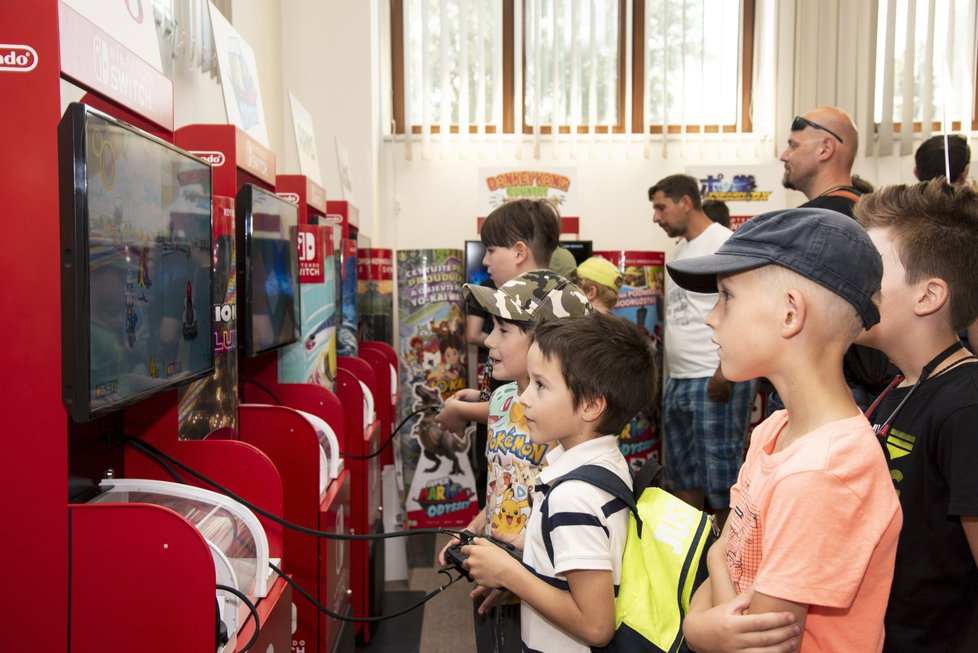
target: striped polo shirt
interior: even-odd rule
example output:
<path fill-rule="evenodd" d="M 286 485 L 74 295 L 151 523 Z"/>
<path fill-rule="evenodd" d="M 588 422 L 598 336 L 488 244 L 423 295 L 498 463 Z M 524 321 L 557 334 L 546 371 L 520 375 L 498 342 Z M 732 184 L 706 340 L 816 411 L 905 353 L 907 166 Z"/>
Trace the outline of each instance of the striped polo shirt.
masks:
<path fill-rule="evenodd" d="M 554 561 L 552 565 L 546 551 L 542 534 L 542 517 L 537 509 L 543 501 L 546 484 L 578 467 L 589 464 L 598 465 L 614 472 L 631 487 L 631 477 L 628 465 L 619 449 L 616 436 L 603 436 L 582 443 L 568 450 L 558 445 L 546 455 L 546 466 L 541 470 L 533 496 L 534 509 L 529 520 L 524 546 L 523 563 L 538 577 L 558 588 L 569 591 L 564 574 L 569 571 L 584 570 L 611 570 L 616 591 L 620 582 L 622 557 L 626 538 L 629 511 L 625 505 L 608 493 L 582 481 L 573 480 L 560 484 L 548 498 Z M 564 632 L 524 602 L 521 608 L 521 632 L 524 652 L 590 652 L 590 647 L 586 643 Z"/>

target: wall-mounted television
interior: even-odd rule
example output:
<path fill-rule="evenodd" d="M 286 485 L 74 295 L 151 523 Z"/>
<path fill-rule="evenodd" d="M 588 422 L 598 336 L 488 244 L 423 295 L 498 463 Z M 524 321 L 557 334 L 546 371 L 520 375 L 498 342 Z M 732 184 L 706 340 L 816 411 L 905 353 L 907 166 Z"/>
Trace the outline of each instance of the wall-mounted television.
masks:
<path fill-rule="evenodd" d="M 63 401 L 72 419 L 85 422 L 213 372 L 212 314 L 212 178 L 210 165 L 185 151 L 81 103 L 71 103 L 59 123 L 59 180 L 61 216 L 62 346 Z"/>
<path fill-rule="evenodd" d="M 252 357 L 298 341 L 301 329 L 298 261 L 298 233 L 299 215 L 298 206 L 258 186 L 246 183 L 237 194 L 236 203 L 239 285 L 245 292 L 238 294 L 239 312 L 238 326 L 245 337 L 239 338 L 246 356 Z"/>

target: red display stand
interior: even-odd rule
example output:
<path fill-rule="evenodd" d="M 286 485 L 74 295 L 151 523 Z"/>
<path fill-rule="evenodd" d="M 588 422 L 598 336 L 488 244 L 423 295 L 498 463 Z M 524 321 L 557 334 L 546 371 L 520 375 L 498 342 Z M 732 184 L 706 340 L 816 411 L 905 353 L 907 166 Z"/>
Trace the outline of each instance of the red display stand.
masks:
<path fill-rule="evenodd" d="M 376 452 L 381 442 L 379 420 L 365 426 L 363 416 L 364 396 L 360 382 L 365 383 L 375 397 L 379 395 L 374 369 L 364 359 L 353 357 L 338 357 L 337 394 L 345 409 L 345 428 L 341 446 L 344 452 L 358 457 Z M 351 525 L 354 531 L 361 534 L 381 532 L 382 480 L 379 457 L 375 456 L 365 460 L 346 458 L 346 466 L 351 475 Z M 355 616 L 367 616 L 379 614 L 384 572 L 384 547 L 375 541 L 353 543 L 351 578 L 352 599 Z M 365 624 L 361 631 L 364 641 L 369 641 L 369 624 Z"/>
<path fill-rule="evenodd" d="M 350 476 L 345 470 L 329 486 L 324 496 L 320 496 L 318 460 L 320 444 L 315 431 L 308 421 L 295 410 L 281 406 L 247 404 L 240 407 L 240 439 L 257 447 L 269 457 L 283 475 L 284 515 L 287 520 L 314 530 L 344 533 L 349 512 Z M 349 543 L 317 537 L 286 528 L 284 536 L 286 571 L 319 602 L 340 614 L 349 614 Z M 333 652 L 343 629 L 353 627 L 328 617 L 303 597 L 295 595 L 296 629 L 292 634 L 293 652 Z M 275 388 L 284 395 L 283 401 L 290 403 L 306 384 L 282 384 Z"/>
<path fill-rule="evenodd" d="M 277 382 L 277 358 L 267 356 L 243 361 L 242 400 L 251 403 L 281 402 L 283 407 L 242 405 L 240 424 L 242 439 L 255 443 L 286 469 L 295 469 L 299 478 L 286 482 L 286 511 L 296 523 L 327 532 L 355 532 L 351 502 L 355 491 L 349 461 L 339 479 L 333 481 L 324 499 L 319 501 L 318 488 L 310 490 L 312 474 L 318 479 L 318 452 L 311 450 L 311 440 L 320 446 L 307 420 L 293 421 L 283 429 L 269 429 L 263 434 L 265 415 L 277 412 L 298 416 L 291 409 L 304 411 L 324 419 L 337 434 L 342 449 L 346 452 L 346 412 L 339 398 L 321 386 L 310 384 L 282 384 Z M 365 548 L 366 543 L 345 543 L 315 538 L 288 530 L 285 535 L 291 570 L 297 574 L 296 580 L 319 601 L 340 614 L 350 611 L 358 617 L 367 613 L 358 611 L 355 601 L 367 591 L 357 583 L 366 575 L 366 558 L 357 557 L 357 547 Z M 308 651 L 349 650 L 353 638 L 346 635 L 356 630 L 369 641 L 369 630 L 358 624 L 354 627 L 319 614 L 316 640 L 302 639 L 302 633 L 313 633 L 314 607 L 303 598 L 297 598 L 297 628 L 296 641 L 304 640 Z M 294 440 L 301 446 L 295 451 L 274 440 L 285 438 L 292 440 L 289 430 L 313 435 L 300 436 Z M 311 497 L 319 503 L 314 520 L 310 507 Z M 312 568 L 318 568 L 318 576 L 311 575 Z"/>
<path fill-rule="evenodd" d="M 357 207 L 346 201 L 330 200 L 327 203 L 326 213 L 327 221 L 337 224 L 341 227 L 342 237 L 345 240 L 356 237 L 356 235 L 359 230 L 359 211 Z"/>
<path fill-rule="evenodd" d="M 8 435 L 0 462 L 1 475 L 12 488 L 30 488 L 4 504 L 3 519 L 8 534 L 28 525 L 32 536 L 0 537 L 0 555 L 9 562 L 7 580 L 14 591 L 0 617 L 3 649 L 11 651 L 67 650 L 69 622 L 69 553 L 67 416 L 61 401 L 61 326 L 59 249 L 58 149 L 56 127 L 61 116 L 58 5 L 55 0 L 6 0 L 0 4 L 0 38 L 6 52 L 16 49 L 24 58 L 23 70 L 3 72 L 0 87 L 4 118 L 0 126 L 0 149 L 17 160 L 0 177 L 0 192 L 5 199 L 5 210 L 18 217 L 0 243 L 0 274 L 4 281 L 4 301 L 18 310 L 5 311 L 0 322 L 7 344 L 0 352 L 0 363 L 11 372 L 0 376 L 0 392 L 11 409 L 5 414 L 4 429 Z"/>
<path fill-rule="evenodd" d="M 327 207 L 326 190 L 304 175 L 288 175 L 280 174 L 276 176 L 275 183 L 276 194 L 299 205 L 299 224 L 318 224 L 317 216 L 325 216 Z"/>
<path fill-rule="evenodd" d="M 359 357 L 368 362 L 374 370 L 378 384 L 378 390 L 381 394 L 374 397 L 378 419 L 381 423 L 381 443 L 387 442 L 391 435 L 392 430 L 396 427 L 396 413 L 399 394 L 399 384 L 396 378 L 398 367 L 397 356 L 392 346 L 385 342 L 373 341 L 360 341 Z M 386 446 L 380 457 L 381 467 L 393 463 L 394 444 Z M 389 397 L 389 410 L 382 410 L 383 397 Z M 391 369 L 395 371 L 392 379 Z"/>
<path fill-rule="evenodd" d="M 246 183 L 252 183 L 268 190 L 274 190 L 276 177 L 275 166 L 275 153 L 234 125 L 198 125 L 183 126 L 174 132 L 174 143 L 211 163 L 213 168 L 213 194 L 235 197 L 239 189 Z"/>

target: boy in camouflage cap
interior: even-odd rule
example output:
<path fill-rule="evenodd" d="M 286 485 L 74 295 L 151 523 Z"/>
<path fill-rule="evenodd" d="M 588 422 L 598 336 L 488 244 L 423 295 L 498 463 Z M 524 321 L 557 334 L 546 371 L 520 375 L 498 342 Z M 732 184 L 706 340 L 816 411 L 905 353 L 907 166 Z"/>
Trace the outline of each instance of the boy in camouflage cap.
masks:
<path fill-rule="evenodd" d="M 592 310 L 585 294 L 567 279 L 549 270 L 533 270 L 519 275 L 496 289 L 470 284 L 462 287 L 467 301 L 477 304 L 492 316 L 494 327 L 486 340 L 494 379 L 510 382 L 493 391 L 490 401 L 486 454 L 488 473 L 485 507 L 466 528 L 477 535 L 491 535 L 506 541 L 521 538 L 529 518 L 531 494 L 548 446 L 531 441 L 519 396 L 528 387 L 527 355 L 532 341 L 530 331 L 539 323 L 565 317 L 588 315 Z M 469 596 L 474 599 L 476 635 L 480 650 L 489 650 L 492 642 L 505 642 L 501 650 L 520 652 L 520 603 L 505 591 L 476 587 Z M 443 549 L 439 556 L 440 565 L 445 563 Z M 445 548 L 459 541 L 453 539 Z"/>
<path fill-rule="evenodd" d="M 592 311 L 586 295 L 572 282 L 556 273 L 548 270 L 535 270 L 517 276 L 497 289 L 467 283 L 463 287 L 463 294 L 467 301 L 474 302 L 493 316 L 516 322 L 539 322 L 555 318 L 584 315 Z"/>

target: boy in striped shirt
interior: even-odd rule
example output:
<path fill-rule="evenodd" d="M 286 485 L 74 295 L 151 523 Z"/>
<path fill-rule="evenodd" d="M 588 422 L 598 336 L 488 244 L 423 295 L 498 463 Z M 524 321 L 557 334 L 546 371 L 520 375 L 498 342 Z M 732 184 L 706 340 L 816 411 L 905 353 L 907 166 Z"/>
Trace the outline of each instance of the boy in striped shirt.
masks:
<path fill-rule="evenodd" d="M 625 504 L 605 491 L 582 481 L 570 480 L 555 487 L 548 497 L 550 536 L 553 547 L 552 561 L 545 549 L 542 518 L 535 508 L 528 523 L 522 565 L 494 544 L 479 537 L 461 551 L 467 555 L 466 565 L 479 586 L 505 587 L 522 599 L 521 630 L 524 651 L 586 652 L 609 643 L 615 631 L 615 590 L 619 583 L 629 512 Z M 594 314 L 542 323 L 535 329 L 527 360 L 529 384 L 520 397 L 532 441 L 539 443 L 557 443 L 547 455 L 534 495 L 534 507 L 540 506 L 549 483 L 583 465 L 598 465 L 615 473 L 630 487 L 630 470 L 617 445 L 617 436 L 632 417 L 646 406 L 655 393 L 655 364 L 648 340 L 636 326 L 618 317 Z"/>

